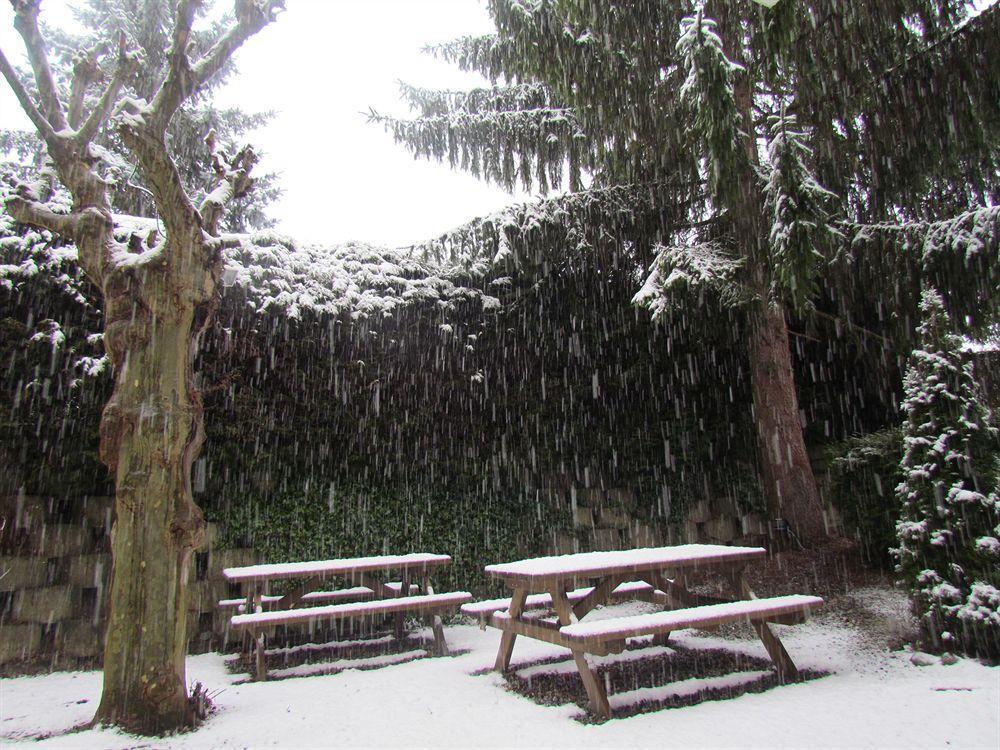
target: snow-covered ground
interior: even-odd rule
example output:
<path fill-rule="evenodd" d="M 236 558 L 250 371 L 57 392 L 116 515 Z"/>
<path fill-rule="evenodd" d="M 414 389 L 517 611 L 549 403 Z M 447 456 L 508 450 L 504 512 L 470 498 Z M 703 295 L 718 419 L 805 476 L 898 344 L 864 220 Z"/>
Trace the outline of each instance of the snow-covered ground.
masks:
<path fill-rule="evenodd" d="M 100 695 L 100 672 L 61 673 L 0 681 L 0 746 L 54 748 L 373 747 L 688 747 L 1000 748 L 1000 671 L 967 659 L 951 665 L 914 666 L 906 652 L 889 652 L 871 631 L 871 622 L 892 614 L 886 592 L 872 588 L 854 595 L 868 622 L 862 631 L 840 609 L 802 626 L 776 628 L 799 667 L 828 671 L 830 675 L 802 683 L 681 708 L 659 710 L 597 724 L 580 723 L 577 705 L 543 706 L 507 689 L 504 680 L 491 671 L 500 633 L 464 624 L 446 629 L 450 646 L 467 652 L 451 658 L 403 659 L 397 654 L 385 658 L 386 665 L 374 669 L 370 659 L 343 663 L 344 672 L 261 683 L 235 684 L 245 677 L 229 673 L 218 653 L 189 658 L 188 678 L 220 691 L 215 699 L 219 710 L 198 731 L 168 738 L 142 739 L 107 730 L 66 731 L 90 719 Z M 546 671 L 566 672 L 568 664 L 522 666 L 567 651 L 522 637 L 515 647 L 513 665 L 526 678 Z M 723 639 L 682 632 L 675 642 L 697 648 L 722 647 L 764 657 L 758 641 Z M 656 698 L 755 677 L 754 671 L 652 689 Z M 611 697 L 614 706 L 649 698 L 650 687 Z M 665 648 L 649 646 L 647 655 L 664 654 Z"/>

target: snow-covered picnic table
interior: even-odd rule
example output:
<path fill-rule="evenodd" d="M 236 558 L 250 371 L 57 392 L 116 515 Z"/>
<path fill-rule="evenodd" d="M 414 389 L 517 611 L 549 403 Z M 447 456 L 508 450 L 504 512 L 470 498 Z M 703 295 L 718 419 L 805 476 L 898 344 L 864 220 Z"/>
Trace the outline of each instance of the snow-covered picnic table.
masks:
<path fill-rule="evenodd" d="M 244 597 L 220 601 L 220 606 L 237 609 L 230 621 L 233 628 L 244 630 L 248 635 L 244 642 L 245 651 L 254 651 L 256 679 L 266 679 L 265 631 L 273 626 L 315 621 L 394 615 L 397 639 L 404 635 L 404 617 L 407 613 L 431 615 L 437 654 L 448 654 L 440 613 L 456 609 L 473 598 L 469 592 L 435 593 L 430 581 L 431 572 L 452 562 L 449 555 L 422 553 L 257 565 L 223 569 L 223 576 L 229 581 L 244 586 Z M 268 595 L 269 584 L 276 580 L 302 582 L 281 596 Z M 346 587 L 332 589 L 326 584 L 332 580 L 341 580 Z"/>
<path fill-rule="evenodd" d="M 748 586 L 743 573 L 750 562 L 765 557 L 765 548 L 693 544 L 672 547 L 596 552 L 538 558 L 485 567 L 488 574 L 503 581 L 514 591 L 511 598 L 463 605 L 462 612 L 477 617 L 503 631 L 495 666 L 500 673 L 508 670 L 515 639 L 519 634 L 569 648 L 584 684 L 594 713 L 602 717 L 610 716 L 610 707 L 605 689 L 586 660 L 586 654 L 604 655 L 623 652 L 626 638 L 648 634 L 665 642 L 671 631 L 692 627 L 707 629 L 731 622 L 747 622 L 755 629 L 783 681 L 797 675 L 795 665 L 767 622 L 800 623 L 812 608 L 824 603 L 819 597 L 795 595 L 758 599 Z M 579 622 L 597 606 L 625 599 L 641 599 L 662 606 L 666 611 L 585 622 Z M 732 598 L 707 596 L 688 590 L 688 575 L 707 570 L 720 574 L 727 585 Z M 537 616 L 539 610 L 555 610 L 555 618 Z"/>

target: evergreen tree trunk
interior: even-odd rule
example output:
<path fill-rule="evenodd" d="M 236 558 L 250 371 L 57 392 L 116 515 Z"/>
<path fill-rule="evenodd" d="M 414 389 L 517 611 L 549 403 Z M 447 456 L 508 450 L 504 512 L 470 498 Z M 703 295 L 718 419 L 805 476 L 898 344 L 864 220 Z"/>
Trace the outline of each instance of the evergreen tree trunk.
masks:
<path fill-rule="evenodd" d="M 116 372 L 115 389 L 101 420 L 101 455 L 116 477 L 116 516 L 112 536 L 113 574 L 110 586 L 110 612 L 104 652 L 104 693 L 94 720 L 149 734 L 192 724 L 195 718 L 187 695 L 185 673 L 188 568 L 192 552 L 204 536 L 203 515 L 191 498 L 191 466 L 203 443 L 203 407 L 193 381 L 192 360 L 199 330 L 209 321 L 212 275 L 204 268 L 173 275 L 165 269 L 146 273 L 140 294 L 105 287 L 108 317 L 104 342 Z M 168 257 L 198 257 L 190 248 L 168 247 Z"/>
<path fill-rule="evenodd" d="M 760 302 L 750 311 L 748 353 L 761 478 L 771 520 L 784 519 L 790 522 L 796 535 L 803 544 L 819 541 L 828 535 L 821 498 L 805 445 L 793 368 L 784 302 L 772 299 L 772 277 L 763 194 L 755 172 L 760 163 L 753 117 L 753 82 L 747 72 L 735 80 L 733 93 L 738 114 L 747 137 L 742 139 L 746 153 L 746 164 L 751 167 L 738 176 L 737 205 L 732 207 L 738 236 L 745 242 L 743 255 L 747 260 L 751 284 Z M 742 52 L 739 16 L 722 6 L 719 19 L 730 28 L 725 37 L 727 58 L 744 66 L 746 61 Z"/>
<path fill-rule="evenodd" d="M 768 305 L 762 311 L 752 314 L 750 322 L 749 358 L 755 422 L 762 481 L 771 517 L 786 519 L 802 542 L 821 540 L 828 533 L 821 500 L 804 441 L 790 351 L 784 307 Z"/>

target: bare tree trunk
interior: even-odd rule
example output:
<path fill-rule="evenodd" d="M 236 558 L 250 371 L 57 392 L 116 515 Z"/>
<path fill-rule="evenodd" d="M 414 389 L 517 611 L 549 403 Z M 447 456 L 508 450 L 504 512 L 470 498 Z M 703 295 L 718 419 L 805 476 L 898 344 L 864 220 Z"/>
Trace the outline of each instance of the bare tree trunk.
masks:
<path fill-rule="evenodd" d="M 116 384 L 101 423 L 101 453 L 116 479 L 116 518 L 112 534 L 113 574 L 110 587 L 110 617 L 107 627 L 104 657 L 104 693 L 94 721 L 115 724 L 146 735 L 193 724 L 195 718 L 187 695 L 185 671 L 188 568 L 192 552 L 204 536 L 203 515 L 193 501 L 190 482 L 190 467 L 203 442 L 203 407 L 193 382 L 192 351 L 198 330 L 209 318 L 203 313 L 198 322 L 189 290 L 170 283 L 170 274 L 153 272 L 144 276 L 141 295 L 109 293 L 105 344 L 116 370 Z M 188 249 L 171 248 L 169 252 L 196 255 Z"/>
<path fill-rule="evenodd" d="M 218 186 L 195 207 L 166 148 L 166 129 L 180 105 L 221 69 L 242 43 L 273 20 L 283 0 L 234 0 L 235 22 L 195 61 L 189 57 L 192 28 L 199 0 L 176 0 L 167 74 L 150 102 L 121 97 L 124 84 L 140 61 L 120 35 L 115 73 L 107 78 L 98 66 L 101 48 L 92 49 L 75 68 L 66 110 L 50 67 L 38 20 L 40 0 L 18 0 L 13 23 L 23 39 L 34 76 L 38 102 L 0 49 L 0 71 L 44 142 L 60 179 L 73 195 L 70 214 L 54 213 L 30 185 L 21 184 L 5 206 L 17 221 L 49 229 L 76 243 L 84 272 L 102 291 L 105 304 L 105 347 L 115 374 L 115 387 L 101 421 L 101 458 L 115 475 L 116 517 L 112 533 L 112 573 L 104 663 L 104 692 L 94 720 L 150 735 L 192 725 L 197 717 L 188 698 L 185 673 L 187 577 L 191 554 L 204 537 L 204 520 L 191 495 L 191 466 L 204 441 L 203 406 L 192 375 L 193 354 L 214 310 L 223 260 L 216 226 L 225 203 L 248 192 L 256 156 L 248 146 L 234 153 L 216 146 L 213 132 L 207 138 Z M 118 243 L 106 182 L 97 171 L 102 159 L 91 143 L 119 111 L 118 133 L 133 153 L 151 193 L 167 236 Z M 102 81 L 106 86 L 90 113 L 84 112 L 88 89 Z"/>
<path fill-rule="evenodd" d="M 819 541 L 828 535 L 825 513 L 805 445 L 790 352 L 787 326 L 783 307 L 769 305 L 763 310 L 751 315 L 750 328 L 749 355 L 755 422 L 762 479 L 771 518 L 788 520 L 794 532 L 803 543 Z"/>

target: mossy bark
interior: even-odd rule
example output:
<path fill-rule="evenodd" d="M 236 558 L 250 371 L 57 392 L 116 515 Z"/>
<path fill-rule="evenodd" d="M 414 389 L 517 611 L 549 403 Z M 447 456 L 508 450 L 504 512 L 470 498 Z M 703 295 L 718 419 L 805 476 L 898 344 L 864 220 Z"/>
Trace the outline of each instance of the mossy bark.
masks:
<path fill-rule="evenodd" d="M 183 275 L 165 263 L 145 270 L 140 284 L 127 271 L 105 286 L 108 319 L 104 341 L 116 371 L 115 390 L 101 418 L 101 455 L 116 477 L 116 515 L 112 535 L 113 570 L 104 659 L 104 692 L 95 720 L 150 735 L 194 723 L 186 688 L 185 659 L 187 648 L 187 579 L 191 555 L 204 535 L 204 520 L 191 495 L 191 466 L 204 440 L 202 402 L 194 382 L 192 362 L 198 335 L 211 315 L 215 273 L 210 261 L 207 266 L 188 268 Z M 167 242 L 166 258 L 198 258 L 201 252 Z"/>

